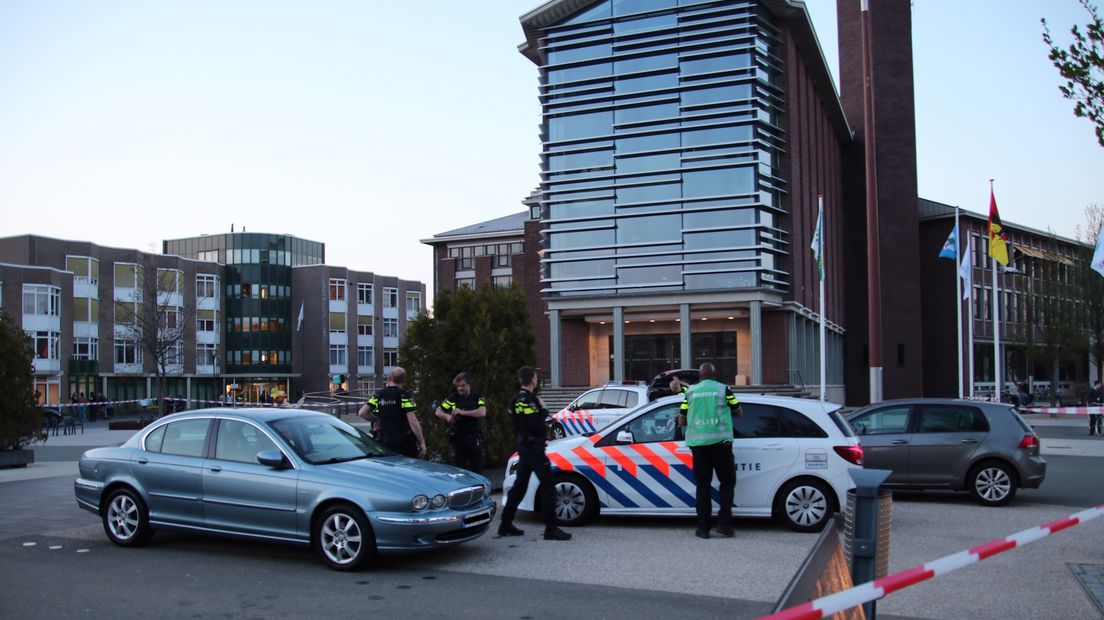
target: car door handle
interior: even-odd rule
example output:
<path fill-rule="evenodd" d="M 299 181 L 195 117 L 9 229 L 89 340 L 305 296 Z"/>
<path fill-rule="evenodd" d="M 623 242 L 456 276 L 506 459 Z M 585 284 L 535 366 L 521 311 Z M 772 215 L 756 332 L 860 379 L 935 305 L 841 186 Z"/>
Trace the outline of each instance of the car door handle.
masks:
<path fill-rule="evenodd" d="M 776 451 L 781 450 L 785 447 L 780 444 L 773 444 L 767 445 L 762 447 L 763 450 Z"/>
<path fill-rule="evenodd" d="M 218 473 L 222 471 L 222 468 L 219 466 L 213 466 L 208 469 L 213 473 Z"/>
<path fill-rule="evenodd" d="M 909 442 L 910 441 L 901 439 L 902 440 L 895 440 L 890 443 L 893 445 L 905 445 L 909 443 Z"/>
<path fill-rule="evenodd" d="M 978 443 L 978 440 L 974 439 L 962 439 L 961 442 L 963 444 L 974 444 Z"/>
<path fill-rule="evenodd" d="M 148 464 L 149 460 L 146 458 L 138 458 L 137 461 L 138 464 Z"/>

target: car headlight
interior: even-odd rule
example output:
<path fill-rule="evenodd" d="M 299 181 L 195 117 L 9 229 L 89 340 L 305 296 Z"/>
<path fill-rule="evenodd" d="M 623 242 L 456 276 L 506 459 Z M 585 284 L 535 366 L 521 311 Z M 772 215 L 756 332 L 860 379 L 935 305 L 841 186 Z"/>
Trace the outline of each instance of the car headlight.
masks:
<path fill-rule="evenodd" d="M 441 494 L 436 494 L 432 499 L 430 503 L 433 509 L 439 509 L 445 506 L 447 500 L 445 496 Z"/>
<path fill-rule="evenodd" d="M 412 506 L 415 511 L 420 511 L 424 510 L 428 507 L 429 503 L 429 498 L 424 495 L 418 495 L 413 498 L 412 502 Z"/>

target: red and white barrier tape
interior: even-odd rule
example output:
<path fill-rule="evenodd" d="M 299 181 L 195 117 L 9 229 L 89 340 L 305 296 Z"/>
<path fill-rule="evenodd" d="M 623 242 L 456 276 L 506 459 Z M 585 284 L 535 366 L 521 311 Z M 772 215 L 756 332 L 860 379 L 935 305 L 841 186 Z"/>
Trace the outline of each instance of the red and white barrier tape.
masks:
<path fill-rule="evenodd" d="M 1104 407 L 1100 406 L 1087 407 L 1085 406 L 1078 406 L 1074 407 L 1023 407 L 1019 409 L 1022 413 L 1066 414 L 1097 415 L 1104 414 Z"/>
<path fill-rule="evenodd" d="M 167 397 L 163 399 L 168 402 L 181 402 L 210 405 L 234 407 L 273 407 L 322 408 L 351 404 L 358 405 L 363 403 L 355 401 L 316 402 L 309 402 L 298 405 L 289 401 L 284 404 L 237 401 L 229 402 L 218 400 L 186 399 L 181 397 Z M 87 407 L 110 406 L 134 403 L 144 404 L 150 406 L 156 406 L 158 398 L 151 398 L 105 401 L 91 401 L 83 403 L 46 403 L 39 406 L 57 409 L 73 408 L 82 406 Z"/>
<path fill-rule="evenodd" d="M 1060 519 L 967 549 L 912 568 L 823 597 L 770 615 L 762 616 L 759 620 L 811 620 L 828 617 L 841 611 L 883 598 L 888 594 L 975 563 L 1010 549 L 1019 547 L 1104 515 L 1104 503 Z"/>

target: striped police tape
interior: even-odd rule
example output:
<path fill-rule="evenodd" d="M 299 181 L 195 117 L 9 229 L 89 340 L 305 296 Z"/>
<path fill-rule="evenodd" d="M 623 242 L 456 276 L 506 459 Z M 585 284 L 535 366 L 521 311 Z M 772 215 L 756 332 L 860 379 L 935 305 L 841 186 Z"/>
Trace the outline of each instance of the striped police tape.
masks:
<path fill-rule="evenodd" d="M 168 402 L 185 402 L 197 404 L 238 407 L 277 407 L 300 408 L 327 408 L 347 404 L 361 404 L 357 401 L 309 402 L 298 404 L 287 402 L 282 404 L 272 403 L 240 402 L 228 402 L 217 400 L 188 399 L 180 397 L 167 397 L 163 399 Z M 40 406 L 56 409 L 61 409 L 79 407 L 94 407 L 108 405 L 116 405 L 136 403 L 152 406 L 156 405 L 158 398 L 151 398 L 105 401 L 90 401 L 83 403 L 47 403 Z"/>
<path fill-rule="evenodd" d="M 763 616 L 758 620 L 811 620 L 828 617 L 841 611 L 883 598 L 888 594 L 975 563 L 1010 549 L 1019 547 L 1104 515 L 1104 503 L 1066 517 L 1035 527 L 913 567 L 874 581 L 865 583 L 770 615 Z"/>
<path fill-rule="evenodd" d="M 1090 407 L 1084 406 L 1074 406 L 1072 407 L 1021 407 L 1020 411 L 1026 413 L 1063 414 L 1099 415 L 1104 413 L 1104 406 L 1094 406 Z"/>

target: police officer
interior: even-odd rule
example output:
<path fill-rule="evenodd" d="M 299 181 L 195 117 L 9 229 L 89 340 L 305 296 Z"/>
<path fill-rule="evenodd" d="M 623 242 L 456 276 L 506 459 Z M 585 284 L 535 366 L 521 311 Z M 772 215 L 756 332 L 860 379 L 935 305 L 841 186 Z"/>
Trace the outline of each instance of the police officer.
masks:
<path fill-rule="evenodd" d="M 742 415 L 739 403 L 729 388 L 714 379 L 716 372 L 714 365 L 707 362 L 700 366 L 700 381 L 684 392 L 678 423 L 685 426 L 686 444 L 690 447 L 693 458 L 693 471 L 696 483 L 697 538 L 710 538 L 710 524 L 712 512 L 711 497 L 712 478 L 715 472 L 720 487 L 719 510 L 716 533 L 724 538 L 733 536 L 731 519 L 736 477 L 734 458 L 732 450 L 733 426 L 732 417 Z"/>
<path fill-rule="evenodd" d="M 544 540 L 570 541 L 571 535 L 557 527 L 554 506 L 555 499 L 550 461 L 545 453 L 545 423 L 549 413 L 534 392 L 538 381 L 535 369 L 524 365 L 517 371 L 521 389 L 514 398 L 508 411 L 515 430 L 519 460 L 515 483 L 508 494 L 498 531 L 500 536 L 521 536 L 525 532 L 512 524 L 521 500 L 527 490 L 531 473 L 535 473 L 539 482 L 540 502 L 545 522 Z"/>
<path fill-rule="evenodd" d="M 483 455 L 483 441 L 481 420 L 486 416 L 485 400 L 479 395 L 471 391 L 469 374 L 461 372 L 454 379 L 453 383 L 455 390 L 436 410 L 437 417 L 449 423 L 449 438 L 453 449 L 454 465 L 478 473 L 482 473 Z"/>
<path fill-rule="evenodd" d="M 426 446 L 420 424 L 415 414 L 416 406 L 409 392 L 402 389 L 405 382 L 405 369 L 395 366 L 387 378 L 387 385 L 370 398 L 359 410 L 358 415 L 366 420 L 370 414 L 378 423 L 381 443 L 390 450 L 409 457 L 421 458 L 425 456 Z"/>

